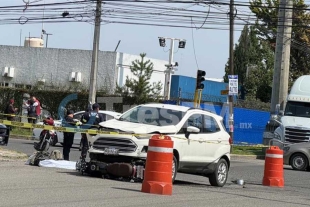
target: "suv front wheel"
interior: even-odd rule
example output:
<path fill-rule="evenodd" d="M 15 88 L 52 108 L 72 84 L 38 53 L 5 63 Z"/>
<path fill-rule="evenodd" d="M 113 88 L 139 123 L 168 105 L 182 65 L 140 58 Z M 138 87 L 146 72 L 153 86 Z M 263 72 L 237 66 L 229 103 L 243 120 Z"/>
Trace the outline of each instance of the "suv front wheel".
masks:
<path fill-rule="evenodd" d="M 215 170 L 209 177 L 209 181 L 212 186 L 223 187 L 226 183 L 228 176 L 228 165 L 226 160 L 224 159 L 220 159 L 218 163 L 217 162 Z"/>

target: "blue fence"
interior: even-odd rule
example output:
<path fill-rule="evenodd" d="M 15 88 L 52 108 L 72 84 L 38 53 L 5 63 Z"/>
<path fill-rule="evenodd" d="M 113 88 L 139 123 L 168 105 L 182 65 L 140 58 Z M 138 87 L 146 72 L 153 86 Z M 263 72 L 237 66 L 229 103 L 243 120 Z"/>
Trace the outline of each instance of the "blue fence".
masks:
<path fill-rule="evenodd" d="M 269 112 L 254 110 L 234 107 L 234 144 L 240 144 L 244 143 L 251 144 L 263 144 L 263 133 L 270 116 Z M 214 105 L 211 103 L 204 103 L 199 106 L 203 109 L 211 111 L 223 117 L 225 126 L 228 132 L 229 128 L 228 122 L 229 118 L 229 109 L 227 104 L 222 106 L 218 105 Z M 181 102 L 181 105 L 184 106 L 193 107 L 193 102 Z"/>

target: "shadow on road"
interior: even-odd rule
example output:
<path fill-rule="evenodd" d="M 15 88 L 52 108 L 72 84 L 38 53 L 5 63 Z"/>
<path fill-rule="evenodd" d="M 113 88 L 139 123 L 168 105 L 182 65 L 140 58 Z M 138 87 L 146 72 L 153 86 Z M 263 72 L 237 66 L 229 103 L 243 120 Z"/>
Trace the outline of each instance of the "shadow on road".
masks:
<path fill-rule="evenodd" d="M 115 187 L 111 187 L 112 189 L 123 190 L 129 191 L 138 192 L 139 192 L 140 194 L 141 190 L 132 189 L 128 188 L 123 188 Z"/>
<path fill-rule="evenodd" d="M 187 186 L 185 185 L 190 186 L 194 186 L 192 185 L 197 186 L 211 186 L 203 183 L 199 183 L 187 181 L 175 180 L 176 181 L 172 184 L 174 185 L 183 186 Z"/>

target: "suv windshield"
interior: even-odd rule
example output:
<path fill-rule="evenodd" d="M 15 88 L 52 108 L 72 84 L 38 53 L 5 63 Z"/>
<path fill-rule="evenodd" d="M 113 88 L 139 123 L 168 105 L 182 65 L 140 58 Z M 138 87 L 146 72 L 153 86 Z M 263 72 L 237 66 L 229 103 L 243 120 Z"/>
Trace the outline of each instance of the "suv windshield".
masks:
<path fill-rule="evenodd" d="M 138 106 L 124 113 L 119 119 L 121 121 L 125 121 L 129 122 L 146 124 L 150 125 L 161 126 L 175 125 L 179 123 L 183 117 L 185 113 L 185 112 L 174 110 L 162 108 L 150 107 L 142 106 Z"/>
<path fill-rule="evenodd" d="M 286 107 L 284 115 L 287 116 L 291 116 L 306 117 L 310 117 L 310 103 L 302 102 L 298 102 L 288 101 Z"/>

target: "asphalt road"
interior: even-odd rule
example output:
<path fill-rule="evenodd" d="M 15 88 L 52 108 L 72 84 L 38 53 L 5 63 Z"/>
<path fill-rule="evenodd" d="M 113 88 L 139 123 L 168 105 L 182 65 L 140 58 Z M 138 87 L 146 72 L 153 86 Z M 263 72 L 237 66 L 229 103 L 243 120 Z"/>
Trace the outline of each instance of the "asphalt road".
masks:
<path fill-rule="evenodd" d="M 49 168 L 37 167 L 26 165 L 22 162 L 0 162 L 0 206 L 10 207 L 13 206 L 58 206 L 62 207 L 79 206 L 111 206 L 115 207 L 144 206 L 151 207 L 160 206 L 164 207 L 173 206 L 183 207 L 193 206 L 197 207 L 202 206 L 210 206 L 219 207 L 226 206 L 230 207 L 255 206 L 270 206 L 274 207 L 299 206 L 309 206 L 310 200 L 310 185 L 309 172 L 302 172 L 294 171 L 288 168 L 285 169 L 285 188 L 274 188 L 261 185 L 264 168 L 264 161 L 258 160 L 233 160 L 227 185 L 222 188 L 211 187 L 206 178 L 198 176 L 182 174 L 178 174 L 176 182 L 173 186 L 173 195 L 169 196 L 155 195 L 141 192 L 141 183 L 134 183 L 97 178 L 80 175 L 77 171 Z M 11 139 L 8 148 L 27 153 L 32 155 L 33 149 L 31 144 L 34 141 L 17 140 Z M 230 182 L 238 178 L 245 179 L 245 186 L 240 186 Z M 79 156 L 79 149 L 73 149 L 72 153 L 72 157 Z"/>
<path fill-rule="evenodd" d="M 8 146 L 6 146 L 6 148 L 20 152 L 22 152 L 30 156 L 32 154 L 36 151 L 33 146 L 34 141 L 35 142 L 39 142 L 36 140 L 32 140 L 14 139 L 11 138 L 10 137 Z M 75 161 L 77 161 L 79 158 L 81 153 L 79 150 L 77 145 L 74 145 L 70 152 L 70 160 Z M 50 151 L 56 149 L 61 151 L 61 153 L 63 149 L 62 145 L 58 144 L 57 143 L 55 147 L 53 147 L 51 146 L 49 150 Z"/>

